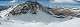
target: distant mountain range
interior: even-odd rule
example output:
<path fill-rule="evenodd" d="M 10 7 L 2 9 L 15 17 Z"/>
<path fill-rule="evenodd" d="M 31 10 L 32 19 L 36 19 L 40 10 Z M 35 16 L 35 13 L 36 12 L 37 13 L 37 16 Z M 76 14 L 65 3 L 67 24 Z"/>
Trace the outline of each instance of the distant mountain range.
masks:
<path fill-rule="evenodd" d="M 1 1 L 14 1 L 12 0 L 0 0 Z"/>
<path fill-rule="evenodd" d="M 78 3 L 80 3 L 80 0 L 72 0 Z"/>
<path fill-rule="evenodd" d="M 9 8 L 11 6 L 0 6 L 0 11 L 4 10 Z"/>

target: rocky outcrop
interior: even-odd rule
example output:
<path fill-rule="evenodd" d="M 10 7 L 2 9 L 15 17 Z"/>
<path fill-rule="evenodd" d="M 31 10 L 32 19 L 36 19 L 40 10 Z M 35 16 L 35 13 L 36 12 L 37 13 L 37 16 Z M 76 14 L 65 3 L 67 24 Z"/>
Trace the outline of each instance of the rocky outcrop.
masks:
<path fill-rule="evenodd" d="M 51 9 L 53 10 L 49 10 L 56 15 L 59 15 L 57 16 L 62 15 L 67 16 L 72 15 L 76 12 L 73 12 L 73 10 L 67 9 Z"/>
<path fill-rule="evenodd" d="M 39 10 L 40 6 L 41 5 L 37 2 L 28 1 L 24 3 L 17 6 L 15 9 L 10 12 L 10 14 L 14 15 L 21 14 L 25 14 L 29 12 L 31 12 L 33 14 L 37 14 L 37 10 Z"/>
<path fill-rule="evenodd" d="M 69 16 L 67 15 L 71 15 L 75 13 L 76 12 L 72 12 L 72 11 L 68 9 L 64 9 L 62 12 L 63 14 Z"/>

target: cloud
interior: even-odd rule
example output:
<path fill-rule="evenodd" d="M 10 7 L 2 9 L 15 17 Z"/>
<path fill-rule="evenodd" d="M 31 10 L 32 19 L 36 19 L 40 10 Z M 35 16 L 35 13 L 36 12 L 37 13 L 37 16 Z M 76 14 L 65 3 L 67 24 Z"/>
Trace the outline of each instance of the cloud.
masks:
<path fill-rule="evenodd" d="M 63 2 L 69 3 L 73 3 L 75 1 L 71 0 L 48 0 L 52 3 L 65 3 Z"/>
<path fill-rule="evenodd" d="M 80 1 L 80 0 L 76 0 L 79 1 Z"/>
<path fill-rule="evenodd" d="M 16 2 L 16 0 L 12 0 L 14 1 L 9 1 L 12 2 Z"/>

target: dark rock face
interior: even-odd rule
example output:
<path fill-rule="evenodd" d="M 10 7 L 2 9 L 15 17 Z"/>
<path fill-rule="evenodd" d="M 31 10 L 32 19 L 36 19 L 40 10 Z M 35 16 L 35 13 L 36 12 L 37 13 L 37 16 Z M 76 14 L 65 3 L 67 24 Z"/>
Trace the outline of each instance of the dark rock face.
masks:
<path fill-rule="evenodd" d="M 22 14 L 26 14 L 29 10 L 25 5 L 24 7 L 20 7 L 20 9 L 15 9 L 10 12 L 12 15 Z M 18 8 L 19 8 L 19 7 L 18 6 Z"/>
<path fill-rule="evenodd" d="M 29 1 L 27 2 L 26 2 L 22 4 L 21 4 L 15 8 L 15 9 L 10 12 L 10 14 L 14 15 L 21 14 L 25 14 L 29 12 L 29 9 L 32 14 L 37 14 L 37 9 L 39 9 L 39 5 L 40 6 L 38 2 L 33 2 Z"/>
<path fill-rule="evenodd" d="M 54 14 L 59 16 L 60 15 L 68 16 L 73 14 L 75 13 L 68 9 L 62 9 L 64 10 L 60 9 L 55 9 L 50 11 L 53 13 L 54 13 Z"/>

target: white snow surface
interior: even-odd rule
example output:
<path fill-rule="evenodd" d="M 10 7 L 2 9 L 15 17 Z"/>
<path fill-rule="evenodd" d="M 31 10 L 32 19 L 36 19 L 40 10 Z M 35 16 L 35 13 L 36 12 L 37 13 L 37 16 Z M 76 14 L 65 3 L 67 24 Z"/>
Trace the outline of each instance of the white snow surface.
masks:
<path fill-rule="evenodd" d="M 80 18 L 72 17 L 75 18 L 71 20 L 67 19 L 69 18 L 68 16 L 65 20 L 65 18 L 57 18 L 44 12 L 40 11 L 39 10 L 37 14 L 33 14 L 29 13 L 20 15 L 21 16 L 13 16 L 7 17 L 13 20 L 11 21 L 13 22 L 6 22 L 0 25 L 0 27 L 80 27 L 79 24 L 80 26 Z M 66 20 L 67 20 L 67 21 L 66 22 Z"/>

